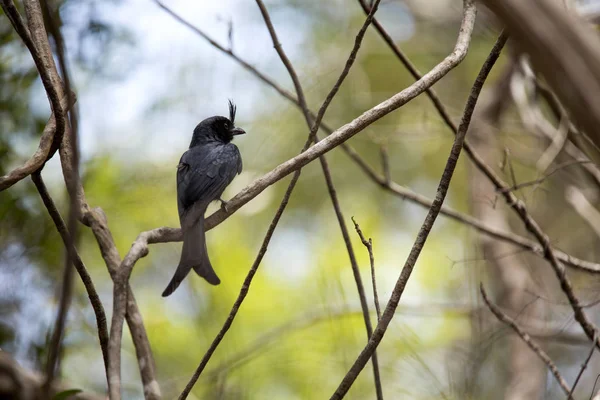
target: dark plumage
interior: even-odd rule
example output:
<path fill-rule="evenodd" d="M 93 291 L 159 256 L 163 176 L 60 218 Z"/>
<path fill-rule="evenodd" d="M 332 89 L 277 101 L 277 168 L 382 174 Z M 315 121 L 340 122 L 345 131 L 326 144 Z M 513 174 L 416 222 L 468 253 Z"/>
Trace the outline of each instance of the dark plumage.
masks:
<path fill-rule="evenodd" d="M 242 172 L 242 160 L 238 149 L 231 141 L 235 135 L 244 134 L 244 130 L 234 127 L 236 107 L 230 100 L 229 105 L 230 117 L 216 116 L 208 118 L 199 123 L 194 130 L 189 150 L 184 153 L 177 168 L 177 190 L 178 208 L 181 227 L 183 234 L 183 247 L 179 264 L 172 279 L 162 294 L 163 297 L 169 296 L 180 284 L 187 275 L 191 269 L 210 283 L 214 285 L 220 284 L 220 280 L 213 269 L 208 256 L 205 239 L 204 216 L 206 209 L 212 201 L 219 200 L 223 192 L 238 173 Z"/>

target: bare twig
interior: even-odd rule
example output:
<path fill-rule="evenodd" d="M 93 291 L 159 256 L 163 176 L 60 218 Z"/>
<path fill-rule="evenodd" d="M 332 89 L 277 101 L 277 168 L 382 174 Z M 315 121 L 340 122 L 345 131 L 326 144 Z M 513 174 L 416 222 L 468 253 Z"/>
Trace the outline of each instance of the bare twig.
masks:
<path fill-rule="evenodd" d="M 380 36 L 413 77 L 417 81 L 421 79 L 422 75 L 419 71 L 396 44 L 392 37 L 388 34 L 380 23 L 375 18 L 373 25 Z M 443 104 L 440 100 L 434 89 L 430 87 L 425 92 L 425 93 L 432 103 L 448 127 L 456 134 L 457 126 L 452 120 Z M 369 14 L 372 6 L 367 5 L 366 0 L 358 0 L 365 14 Z"/>
<path fill-rule="evenodd" d="M 29 29 L 11 0 L 1 0 L 0 4 L 17 32 L 30 52 L 40 75 L 49 99 L 52 111 L 51 116 L 42 133 L 38 149 L 25 164 L 16 168 L 0 178 L 0 191 L 6 189 L 42 167 L 45 162 L 49 159 L 57 148 L 64 131 L 66 118 L 65 113 L 75 100 L 74 95 L 69 100 L 64 92 L 53 60 L 45 30 L 42 13 L 38 2 L 29 0 L 25 2 L 25 9 L 28 15 Z"/>
<path fill-rule="evenodd" d="M 580 370 L 574 382 L 568 395 L 568 398 L 573 398 L 573 394 L 575 391 L 576 387 L 579 382 L 591 359 L 593 355 L 596 348 L 594 343 L 593 343 L 586 358 L 584 362 L 581 366 Z"/>
<path fill-rule="evenodd" d="M 310 115 L 302 87 L 297 74 L 294 69 L 290 61 L 280 43 L 268 12 L 262 0 L 255 0 L 258 6 L 266 26 L 267 26 L 273 45 L 276 51 L 287 70 L 293 82 L 298 99 L 307 123 L 310 127 L 312 124 Z"/>
<path fill-rule="evenodd" d="M 481 283 L 480 289 L 483 299 L 494 315 L 502 322 L 510 326 L 523 340 L 539 358 L 543 361 L 554 376 L 562 389 L 568 396 L 572 400 L 571 391 L 566 381 L 562 377 L 558 369 L 552 360 L 537 343 L 535 343 L 528 333 L 521 329 L 515 321 L 499 309 L 495 304 L 491 303 L 484 289 Z"/>
<path fill-rule="evenodd" d="M 107 347 L 109 335 L 108 334 L 107 323 L 104 308 L 89 274 L 76 249 L 72 249 L 75 256 L 74 261 L 75 267 L 80 276 L 95 314 L 98 331 L 99 340 L 105 366 L 105 369 L 108 365 L 108 353 Z M 67 227 L 46 188 L 41 176 L 41 172 L 36 172 L 31 175 L 32 179 L 48 212 L 52 219 L 63 241 L 65 247 L 74 245 L 69 235 Z"/>
<path fill-rule="evenodd" d="M 378 295 L 377 291 L 376 278 L 374 263 L 374 257 L 372 245 L 372 240 L 370 237 L 368 240 L 364 237 L 363 233 L 358 224 L 352 216 L 352 218 L 356 231 L 359 236 L 362 243 L 367 249 L 369 256 L 371 272 L 373 293 L 374 297 L 374 301 L 376 310 L 377 318 L 378 322 L 381 318 L 381 313 Z"/>
<path fill-rule="evenodd" d="M 510 191 L 514 191 L 519 190 L 525 187 L 537 185 L 544 182 L 557 172 L 570 166 L 576 165 L 580 165 L 586 163 L 592 163 L 591 160 L 584 161 L 572 160 L 558 165 L 549 172 L 537 179 L 529 181 L 519 183 L 510 187 L 497 190 L 502 193 Z"/>
<path fill-rule="evenodd" d="M 463 147 L 464 140 L 479 94 L 488 75 L 499 56 L 508 36 L 503 33 L 498 39 L 477 77 L 467 101 L 461 122 L 437 190 L 436 198 L 426 217 L 394 288 L 392 294 L 383 314 L 371 338 L 341 382 L 331 398 L 338 400 L 343 398 L 364 367 L 371 354 L 380 343 L 391 321 L 417 260 L 438 215 L 445 197 L 461 151 Z"/>

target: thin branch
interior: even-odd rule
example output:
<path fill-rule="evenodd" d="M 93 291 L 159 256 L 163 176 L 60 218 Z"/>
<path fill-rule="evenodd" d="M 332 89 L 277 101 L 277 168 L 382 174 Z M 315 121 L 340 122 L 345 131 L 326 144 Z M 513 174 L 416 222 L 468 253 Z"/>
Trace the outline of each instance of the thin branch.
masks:
<path fill-rule="evenodd" d="M 373 25 L 380 36 L 413 77 L 417 81 L 421 79 L 422 75 L 418 69 L 413 64 L 397 45 L 393 38 L 389 35 L 380 23 L 375 18 Z M 446 125 L 456 134 L 457 130 L 457 126 L 452 120 L 445 107 L 432 87 L 429 87 L 425 92 Z M 368 5 L 365 0 L 358 0 L 365 14 L 369 14 L 371 10 L 371 6 Z"/>
<path fill-rule="evenodd" d="M 494 315 L 502 322 L 510 326 L 532 350 L 546 365 L 556 379 L 563 391 L 568 395 L 568 399 L 572 399 L 571 391 L 566 381 L 562 377 L 558 369 L 552 360 L 537 343 L 535 343 L 528 333 L 521 329 L 515 321 L 507 315 L 501 311 L 499 307 L 492 303 L 490 301 L 483 287 L 483 284 L 480 285 L 480 290 L 484 301 Z"/>
<path fill-rule="evenodd" d="M 542 247 L 538 242 L 518 235 L 511 232 L 506 232 L 489 225 L 485 224 L 480 220 L 472 216 L 458 212 L 450 207 L 444 205 L 441 210 L 440 213 L 456 221 L 471 227 L 486 235 L 496 239 L 505 241 L 523 249 L 530 251 L 539 256 L 544 258 L 544 251 Z M 380 176 L 367 164 L 358 157 L 360 168 L 375 182 L 388 192 L 403 199 L 408 200 L 425 208 L 430 208 L 434 201 L 394 182 L 387 184 L 384 177 Z M 590 273 L 600 273 L 600 265 L 586 260 L 582 260 L 561 251 L 553 248 L 554 253 L 560 261 L 574 268 Z M 349 153 L 352 158 L 354 153 Z"/>
<path fill-rule="evenodd" d="M 595 349 L 596 348 L 594 342 L 590 348 L 588 355 L 583 363 L 570 391 L 568 394 L 568 398 L 573 398 L 573 396 L 572 396 L 575 391 L 576 387 L 579 382 L 591 359 L 594 353 Z"/>
<path fill-rule="evenodd" d="M 542 183 L 553 175 L 561 170 L 573 165 L 580 165 L 584 163 L 594 163 L 590 160 L 584 161 L 572 160 L 558 165 L 549 172 L 545 174 L 541 177 L 537 179 L 516 184 L 510 187 L 499 190 L 502 193 L 510 191 L 514 191 L 519 190 L 525 187 L 531 186 L 538 185 Z"/>
<path fill-rule="evenodd" d="M 276 51 L 287 70 L 293 82 L 298 98 L 301 107 L 307 123 L 310 127 L 312 123 L 310 115 L 302 87 L 297 74 L 287 56 L 280 43 L 268 12 L 262 0 L 255 0 L 260 10 L 261 14 L 269 32 L 274 47 Z"/>
<path fill-rule="evenodd" d="M 107 322 L 104 308 L 89 274 L 76 249 L 73 248 L 75 267 L 83 283 L 95 314 L 99 340 L 105 366 L 106 369 L 108 365 L 108 335 Z M 63 241 L 64 247 L 73 246 L 73 242 L 70 237 L 67 227 L 46 188 L 41 176 L 41 172 L 35 172 L 30 176 L 34 183 L 46 208 L 54 223 Z"/>
<path fill-rule="evenodd" d="M 352 219 L 356 231 L 359 236 L 362 243 L 367 249 L 369 256 L 371 272 L 372 282 L 372 287 L 374 296 L 374 300 L 378 322 L 381 318 L 381 313 L 380 306 L 377 289 L 376 281 L 376 277 L 374 263 L 374 256 L 372 246 L 372 240 L 370 237 L 368 240 L 364 237 L 363 233 L 358 224 L 352 216 Z"/>
<path fill-rule="evenodd" d="M 64 113 L 74 103 L 75 99 L 67 99 L 62 89 L 62 85 L 53 61 L 52 55 L 46 34 L 41 11 L 39 5 L 36 1 L 27 1 L 25 5 L 28 16 L 29 29 L 11 0 L 0 0 L 0 4 L 8 18 L 30 52 L 40 75 L 43 84 L 49 98 L 52 111 L 51 116 L 42 133 L 39 145 L 36 151 L 24 165 L 17 167 L 4 176 L 0 177 L 0 191 L 4 190 L 41 168 L 45 162 L 52 156 L 64 131 L 66 118 Z"/>
<path fill-rule="evenodd" d="M 479 94 L 490 71 L 498 58 L 508 36 L 502 32 L 486 61 L 482 67 L 476 79 L 466 104 L 462 119 L 443 173 L 439 183 L 435 200 L 426 217 L 394 288 L 392 294 L 383 314 L 371 338 L 341 382 L 331 398 L 337 400 L 342 399 L 348 391 L 364 367 L 367 361 L 382 339 L 394 315 L 399 302 L 422 249 L 437 217 L 447 193 L 450 182 L 456 166 Z"/>

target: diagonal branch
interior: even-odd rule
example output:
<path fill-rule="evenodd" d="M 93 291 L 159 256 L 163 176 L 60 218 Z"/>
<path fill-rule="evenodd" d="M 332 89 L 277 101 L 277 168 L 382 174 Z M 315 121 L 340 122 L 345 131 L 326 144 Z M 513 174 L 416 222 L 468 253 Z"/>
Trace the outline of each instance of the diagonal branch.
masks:
<path fill-rule="evenodd" d="M 481 69 L 476 79 L 466 104 L 462 119 L 443 173 L 439 183 L 435 200 L 426 217 L 394 288 L 392 294 L 383 314 L 371 338 L 341 382 L 331 398 L 337 400 L 342 399 L 348 391 L 364 367 L 367 361 L 382 339 L 392 319 L 417 260 L 443 204 L 456 166 L 479 94 L 490 71 L 498 58 L 503 47 L 507 40 L 507 35 L 502 33 L 499 37 L 490 54 Z"/>
<path fill-rule="evenodd" d="M 98 331 L 99 340 L 105 366 L 105 369 L 108 365 L 108 352 L 107 348 L 108 340 L 108 332 L 105 312 L 102 304 L 88 271 L 75 248 L 71 249 L 75 255 L 74 261 L 75 267 L 80 276 L 95 314 Z M 73 242 L 71 239 L 66 225 L 48 192 L 39 172 L 34 172 L 31 177 L 48 211 L 63 241 L 64 247 L 73 246 Z"/>
<path fill-rule="evenodd" d="M 499 320 L 512 328 L 530 348 L 546 365 L 555 377 L 561 388 L 567 395 L 569 400 L 572 400 L 571 391 L 567 383 L 561 375 L 558 369 L 552 360 L 540 346 L 532 339 L 530 335 L 526 332 L 511 318 L 500 310 L 501 309 L 490 301 L 481 283 L 480 290 L 484 301 L 491 311 Z"/>

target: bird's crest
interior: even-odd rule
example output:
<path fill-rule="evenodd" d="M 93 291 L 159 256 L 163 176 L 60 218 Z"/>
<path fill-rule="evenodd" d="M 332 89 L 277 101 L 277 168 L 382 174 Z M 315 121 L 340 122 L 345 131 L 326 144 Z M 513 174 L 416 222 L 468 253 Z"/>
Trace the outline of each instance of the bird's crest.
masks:
<path fill-rule="evenodd" d="M 236 106 L 230 98 L 228 102 L 229 108 L 229 118 L 232 124 L 235 125 L 235 119 L 237 108 Z"/>

